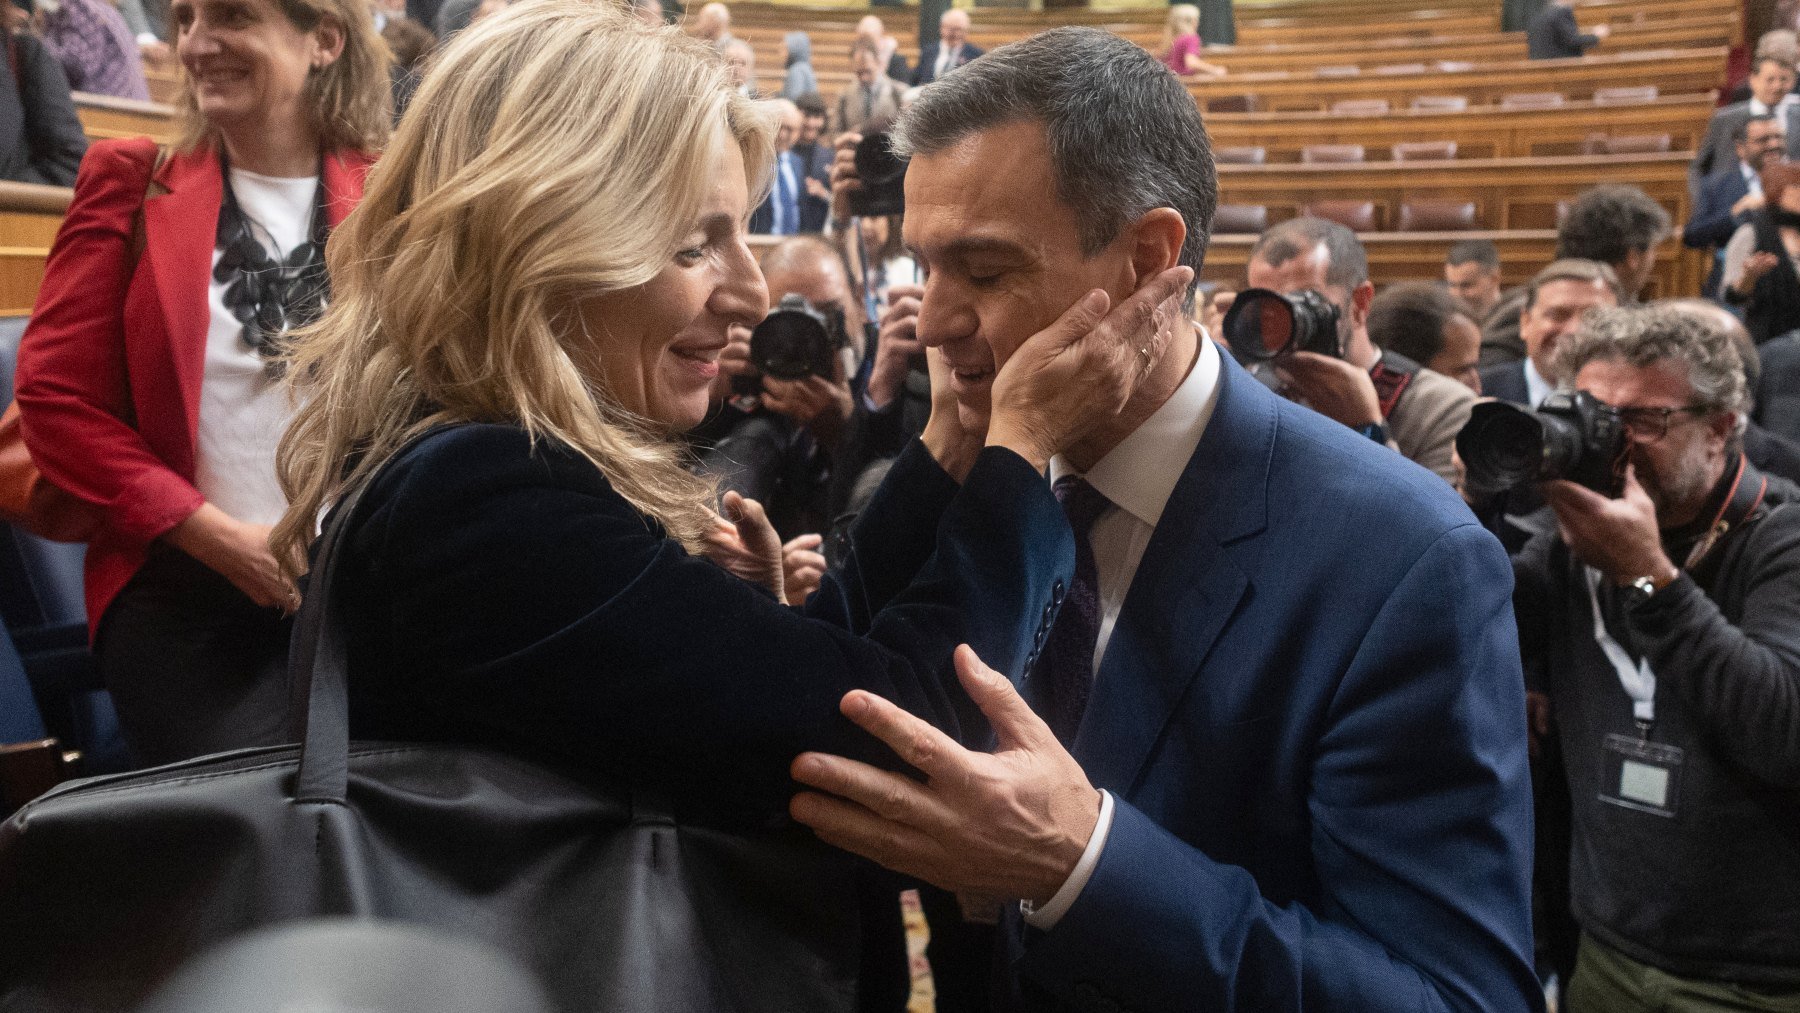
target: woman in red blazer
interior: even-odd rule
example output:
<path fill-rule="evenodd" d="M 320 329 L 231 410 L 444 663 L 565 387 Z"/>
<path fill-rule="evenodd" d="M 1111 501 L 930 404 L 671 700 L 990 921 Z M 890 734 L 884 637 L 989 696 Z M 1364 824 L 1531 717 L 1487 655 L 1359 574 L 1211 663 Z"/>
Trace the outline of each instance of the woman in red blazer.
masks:
<path fill-rule="evenodd" d="M 104 510 L 105 524 L 87 547 L 86 598 L 95 651 L 128 740 L 142 761 L 160 763 L 225 749 L 284 741 L 287 710 L 282 672 L 289 614 L 299 599 L 267 547 L 268 528 L 286 507 L 273 471 L 273 449 L 292 410 L 274 364 L 287 331 L 318 316 L 328 292 L 322 249 L 329 233 L 359 201 L 364 176 L 390 129 L 388 67 L 365 0 L 174 0 L 172 11 L 183 74 L 179 137 L 167 154 L 148 139 L 96 142 L 82 164 L 71 205 L 49 257 L 44 281 L 20 352 L 17 385 L 24 437 L 37 466 L 55 484 Z"/>

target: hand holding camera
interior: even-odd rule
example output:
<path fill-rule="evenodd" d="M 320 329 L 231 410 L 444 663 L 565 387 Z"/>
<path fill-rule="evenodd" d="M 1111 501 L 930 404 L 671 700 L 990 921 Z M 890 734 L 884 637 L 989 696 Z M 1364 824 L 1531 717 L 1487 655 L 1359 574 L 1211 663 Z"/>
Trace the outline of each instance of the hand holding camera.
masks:
<path fill-rule="evenodd" d="M 1316 411 L 1352 429 L 1379 424 L 1384 421 L 1378 396 L 1369 372 L 1341 358 L 1308 351 L 1299 351 L 1283 357 L 1275 367 L 1278 376 L 1282 379 L 1286 394 Z"/>
<path fill-rule="evenodd" d="M 1562 539 L 1577 559 L 1596 569 L 1620 587 L 1647 575 L 1660 586 L 1679 575 L 1679 571 L 1663 551 L 1655 504 L 1637 480 L 1632 466 L 1625 466 L 1620 497 L 1610 498 L 1570 480 L 1555 480 L 1543 483 L 1544 496 L 1556 514 Z"/>
<path fill-rule="evenodd" d="M 918 338 L 916 328 L 924 291 L 920 285 L 899 284 L 890 287 L 887 294 L 888 306 L 882 315 L 879 325 L 876 351 L 867 384 L 867 398 L 878 409 L 884 409 L 898 397 L 906 377 L 924 348 L 922 340 Z"/>

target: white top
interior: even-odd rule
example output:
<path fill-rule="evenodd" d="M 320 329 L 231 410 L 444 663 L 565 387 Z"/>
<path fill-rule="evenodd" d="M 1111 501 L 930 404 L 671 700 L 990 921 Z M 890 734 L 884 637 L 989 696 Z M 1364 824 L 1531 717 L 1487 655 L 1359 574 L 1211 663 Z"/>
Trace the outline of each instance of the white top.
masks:
<path fill-rule="evenodd" d="M 1093 664 L 1097 673 L 1130 585 L 1169 498 L 1197 448 L 1216 405 L 1221 367 L 1220 351 L 1201 328 L 1196 327 L 1200 352 L 1192 369 L 1166 403 L 1082 476 L 1112 503 L 1095 521 L 1089 537 L 1095 558 L 1101 616 Z M 1113 808 L 1110 795 L 1102 791 L 1102 812 L 1086 851 L 1068 880 L 1042 908 L 1023 908 L 1027 923 L 1048 931 L 1079 896 L 1097 863 L 1110 829 Z M 1051 480 L 1076 472 L 1060 455 L 1050 461 Z"/>
<path fill-rule="evenodd" d="M 243 340 L 242 327 L 223 302 L 224 284 L 209 279 L 209 324 L 200 399 L 197 438 L 196 485 L 205 499 L 238 521 L 273 526 L 284 512 L 287 504 L 275 477 L 275 449 L 294 412 L 284 387 L 269 377 L 264 359 Z M 284 258 L 309 238 L 319 178 L 276 178 L 234 168 L 229 171 L 233 190 L 257 237 L 274 258 Z M 216 266 L 220 255 L 215 249 L 211 263 Z"/>
<path fill-rule="evenodd" d="M 1740 175 L 1745 179 L 1749 195 L 1760 195 L 1762 191 L 1759 172 L 1752 169 L 1747 163 L 1739 162 Z"/>

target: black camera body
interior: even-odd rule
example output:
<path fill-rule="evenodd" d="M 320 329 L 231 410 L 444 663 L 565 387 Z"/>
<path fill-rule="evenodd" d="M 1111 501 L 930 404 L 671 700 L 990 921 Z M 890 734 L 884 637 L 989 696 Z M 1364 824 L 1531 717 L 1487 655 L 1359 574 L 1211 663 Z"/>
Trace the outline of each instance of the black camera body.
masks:
<path fill-rule="evenodd" d="M 1267 361 L 1301 350 L 1341 358 L 1343 354 L 1338 308 L 1320 292 L 1309 290 L 1286 294 L 1263 288 L 1251 288 L 1237 293 L 1221 325 L 1228 345 L 1239 362 L 1247 364 Z"/>
<path fill-rule="evenodd" d="M 861 189 L 851 191 L 848 195 L 851 212 L 857 216 L 870 217 L 898 215 L 904 211 L 904 180 L 909 162 L 893 152 L 890 135 L 886 132 L 874 132 L 864 136 L 857 145 L 854 154 L 854 166 Z"/>
<path fill-rule="evenodd" d="M 1536 411 L 1498 401 L 1474 404 L 1469 421 L 1457 436 L 1456 447 L 1465 467 L 1469 490 L 1480 495 L 1496 493 L 1525 483 L 1557 479 L 1569 480 L 1615 499 L 1621 495 L 1628 442 L 1623 422 L 1616 411 L 1586 392 L 1557 392 L 1544 399 Z"/>
<path fill-rule="evenodd" d="M 841 306 L 834 304 L 815 306 L 799 293 L 786 293 L 770 313 L 753 329 L 750 342 L 750 359 L 761 375 L 783 380 L 796 380 L 811 376 L 831 377 L 834 372 L 834 357 L 848 342 L 845 314 Z"/>

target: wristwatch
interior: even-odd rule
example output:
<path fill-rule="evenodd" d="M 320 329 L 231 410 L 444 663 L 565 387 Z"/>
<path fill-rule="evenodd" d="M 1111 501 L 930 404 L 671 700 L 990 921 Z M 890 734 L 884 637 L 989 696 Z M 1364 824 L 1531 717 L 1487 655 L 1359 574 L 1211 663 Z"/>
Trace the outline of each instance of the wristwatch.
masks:
<path fill-rule="evenodd" d="M 1681 571 L 1677 570 L 1673 576 L 1660 582 L 1652 576 L 1641 576 L 1631 580 L 1626 587 L 1633 604 L 1640 604 L 1650 601 L 1657 592 L 1671 584 L 1679 577 Z"/>

